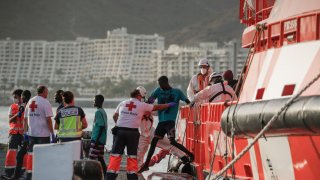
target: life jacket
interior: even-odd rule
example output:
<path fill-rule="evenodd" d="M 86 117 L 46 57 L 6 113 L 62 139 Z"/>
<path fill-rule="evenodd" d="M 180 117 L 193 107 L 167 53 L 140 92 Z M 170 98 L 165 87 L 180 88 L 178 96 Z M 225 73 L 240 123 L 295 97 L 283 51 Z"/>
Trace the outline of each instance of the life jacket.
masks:
<path fill-rule="evenodd" d="M 232 99 L 232 94 L 229 92 L 225 90 L 225 86 L 223 82 L 221 81 L 217 83 L 221 83 L 221 85 L 223 90 L 219 92 L 212 97 L 210 98 L 209 102 L 211 102 L 217 97 L 222 94 L 226 94 L 230 96 Z"/>
<path fill-rule="evenodd" d="M 209 76 L 205 76 L 200 73 L 197 75 L 197 84 L 198 90 L 194 92 L 195 94 L 199 92 L 208 86 L 209 82 Z"/>
<path fill-rule="evenodd" d="M 14 122 L 10 122 L 9 125 L 9 134 L 23 134 L 24 132 L 23 122 L 24 118 L 24 113 L 22 113 L 21 117 L 16 117 L 16 121 Z M 19 111 L 19 105 L 14 103 L 15 104 L 12 104 L 10 108 L 11 108 L 11 114 L 14 115 L 18 113 Z"/>

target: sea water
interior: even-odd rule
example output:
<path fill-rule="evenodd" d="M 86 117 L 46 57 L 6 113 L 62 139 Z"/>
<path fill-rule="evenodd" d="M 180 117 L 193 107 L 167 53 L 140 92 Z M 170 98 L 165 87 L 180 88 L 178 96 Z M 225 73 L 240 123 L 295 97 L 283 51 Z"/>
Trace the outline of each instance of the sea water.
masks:
<path fill-rule="evenodd" d="M 0 143 L 6 144 L 8 141 L 8 128 L 9 130 L 8 115 L 9 107 L 0 106 Z M 107 141 L 106 146 L 107 150 L 111 150 L 112 146 L 112 139 L 113 137 L 111 133 L 111 128 L 113 128 L 115 124 L 112 118 L 112 117 L 114 113 L 115 109 L 111 109 L 107 108 L 109 109 L 105 109 L 107 114 L 108 120 L 108 128 Z M 150 171 L 143 173 L 145 177 L 152 172 L 165 172 L 167 168 L 168 158 L 168 156 L 164 159 L 158 164 L 150 168 Z M 85 113 L 88 124 L 88 127 L 84 130 L 88 131 L 91 131 L 95 112 L 97 108 L 83 108 L 83 109 Z M 156 116 L 154 126 L 156 126 L 158 122 L 158 120 Z M 53 108 L 54 115 L 56 111 L 56 107 Z M 157 153 L 158 151 L 154 152 Z"/>

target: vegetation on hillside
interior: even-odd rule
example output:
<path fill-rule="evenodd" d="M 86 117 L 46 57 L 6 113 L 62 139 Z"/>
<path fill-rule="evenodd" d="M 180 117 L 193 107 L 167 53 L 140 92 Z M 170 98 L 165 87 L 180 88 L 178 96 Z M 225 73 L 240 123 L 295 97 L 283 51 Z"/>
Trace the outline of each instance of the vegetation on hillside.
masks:
<path fill-rule="evenodd" d="M 10 36 L 13 39 L 30 39 L 53 40 L 73 40 L 77 37 L 102 38 L 106 38 L 106 31 L 121 27 L 128 27 L 129 33 L 140 34 L 152 34 L 156 33 L 165 36 L 167 45 L 172 43 L 177 44 L 191 44 L 203 41 L 224 41 L 241 37 L 243 26 L 239 23 L 238 16 L 238 11 L 239 1 L 207 0 L 130 0 L 94 0 L 90 1 L 86 0 L 30 0 L 26 1 L 14 0 L 8 1 L 0 1 L 0 40 Z"/>

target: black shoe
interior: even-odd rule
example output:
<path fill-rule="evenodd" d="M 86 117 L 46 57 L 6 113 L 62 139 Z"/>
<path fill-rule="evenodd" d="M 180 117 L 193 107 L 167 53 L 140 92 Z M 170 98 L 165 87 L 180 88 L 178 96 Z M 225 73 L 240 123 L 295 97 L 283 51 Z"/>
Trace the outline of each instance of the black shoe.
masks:
<path fill-rule="evenodd" d="M 190 163 L 190 159 L 186 156 L 184 156 L 180 158 L 183 164 L 185 164 Z"/>
<path fill-rule="evenodd" d="M 23 170 L 22 172 L 21 168 L 16 168 L 14 174 L 8 179 L 11 180 L 20 180 L 18 179 L 22 178 L 23 174 Z"/>
<path fill-rule="evenodd" d="M 149 170 L 148 166 L 144 164 L 137 173 L 140 174 L 145 171 L 148 171 Z"/>
<path fill-rule="evenodd" d="M 11 178 L 10 176 L 6 175 L 1 175 L 1 179 L 3 179 L 7 180 Z"/>
<path fill-rule="evenodd" d="M 20 178 L 20 176 L 16 175 L 18 176 L 13 175 L 10 177 L 6 175 L 2 175 L 1 178 L 1 179 L 10 180 L 19 180 Z"/>
<path fill-rule="evenodd" d="M 20 176 L 14 176 L 14 175 L 7 180 L 19 180 L 20 178 Z"/>

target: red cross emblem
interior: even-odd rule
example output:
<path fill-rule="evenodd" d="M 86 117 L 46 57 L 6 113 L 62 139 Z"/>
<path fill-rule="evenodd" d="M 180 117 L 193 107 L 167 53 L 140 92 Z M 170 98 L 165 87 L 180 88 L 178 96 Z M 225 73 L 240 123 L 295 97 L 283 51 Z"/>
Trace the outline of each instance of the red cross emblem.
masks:
<path fill-rule="evenodd" d="M 30 108 L 33 113 L 37 107 L 37 103 L 36 105 L 35 101 L 31 101 L 33 102 L 29 105 L 29 109 Z"/>
<path fill-rule="evenodd" d="M 132 102 L 128 103 L 130 104 L 126 104 L 126 107 L 128 107 L 128 111 L 132 111 L 132 109 L 136 108 L 136 105 Z"/>

